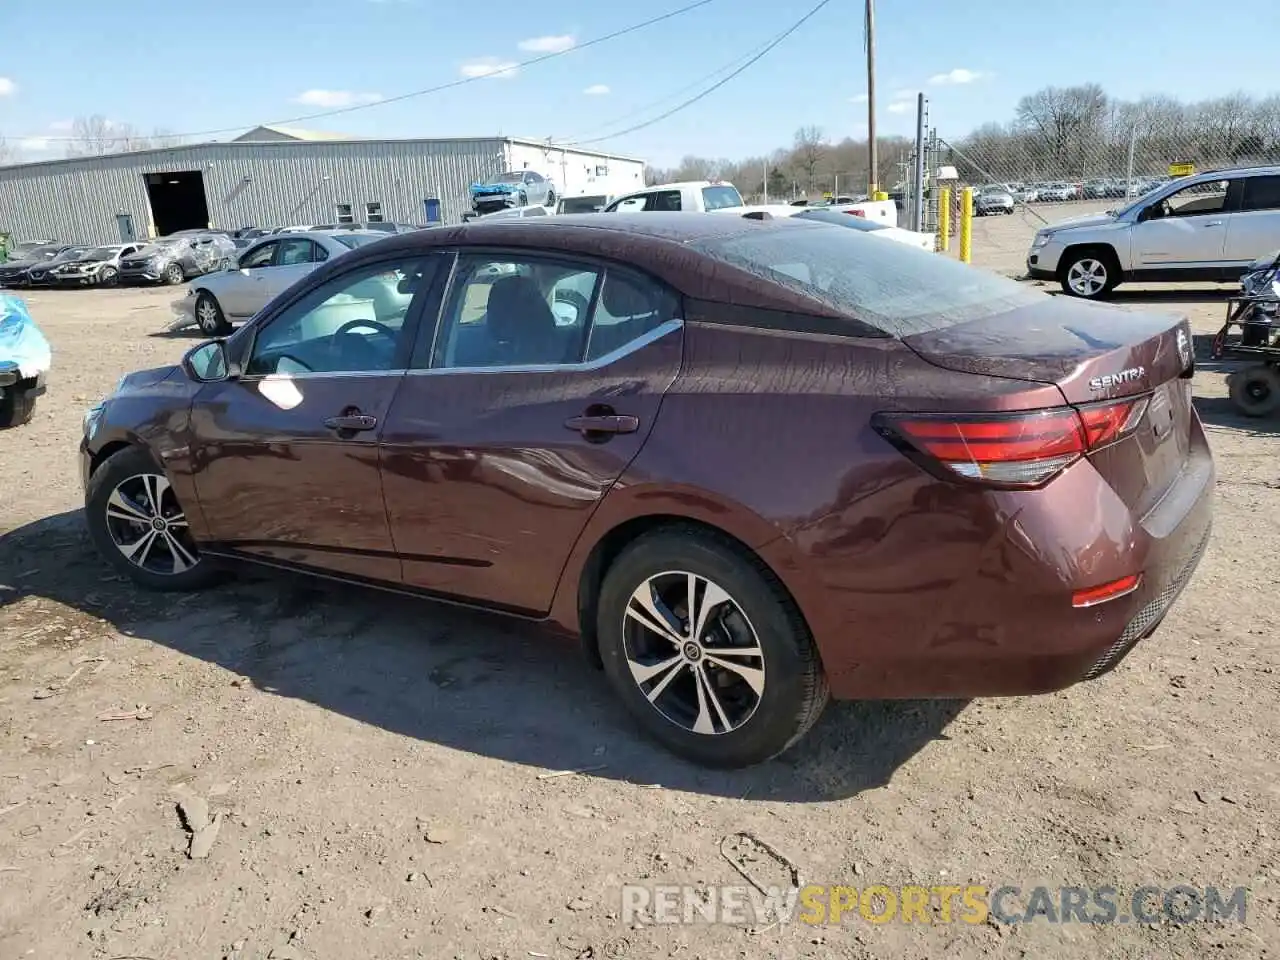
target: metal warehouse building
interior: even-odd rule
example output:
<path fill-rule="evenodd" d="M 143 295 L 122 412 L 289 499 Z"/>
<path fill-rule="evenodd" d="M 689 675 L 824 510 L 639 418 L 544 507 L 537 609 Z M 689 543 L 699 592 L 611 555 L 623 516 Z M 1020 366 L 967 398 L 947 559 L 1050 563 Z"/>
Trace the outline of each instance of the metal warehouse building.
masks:
<path fill-rule="evenodd" d="M 394 140 L 348 139 L 279 127 L 259 127 L 231 141 L 0 167 L 0 231 L 19 239 L 51 238 L 73 242 L 106 243 L 168 234 L 180 229 L 378 221 L 407 223 L 458 222 L 469 207 L 468 184 L 505 170 L 534 170 L 554 181 L 561 196 L 623 192 L 644 186 L 644 161 L 608 154 L 580 151 L 514 137 Z"/>

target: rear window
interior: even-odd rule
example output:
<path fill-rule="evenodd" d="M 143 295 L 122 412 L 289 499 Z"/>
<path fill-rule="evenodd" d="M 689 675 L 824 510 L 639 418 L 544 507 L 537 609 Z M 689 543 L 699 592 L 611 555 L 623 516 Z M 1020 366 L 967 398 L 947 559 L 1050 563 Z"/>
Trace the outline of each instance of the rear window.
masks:
<path fill-rule="evenodd" d="M 833 225 L 783 222 L 780 226 L 752 235 L 697 241 L 688 245 L 712 258 L 774 281 L 897 338 L 926 333 L 995 315 L 1032 303 L 1044 295 L 1001 277 L 942 256 Z"/>
<path fill-rule="evenodd" d="M 886 229 L 888 225 L 840 211 L 814 209 L 804 211 L 795 215 L 796 219 L 820 222 L 864 232 L 872 232 Z"/>
<path fill-rule="evenodd" d="M 560 201 L 559 213 L 567 214 L 596 212 L 607 204 L 607 196 L 580 196 L 582 197 L 564 198 Z"/>
<path fill-rule="evenodd" d="M 702 193 L 704 208 L 707 211 L 743 206 L 743 201 L 735 187 L 726 185 L 703 187 Z"/>
<path fill-rule="evenodd" d="M 335 235 L 333 239 L 347 247 L 352 249 L 372 243 L 382 239 L 381 237 L 359 234 L 346 234 L 344 235 Z"/>

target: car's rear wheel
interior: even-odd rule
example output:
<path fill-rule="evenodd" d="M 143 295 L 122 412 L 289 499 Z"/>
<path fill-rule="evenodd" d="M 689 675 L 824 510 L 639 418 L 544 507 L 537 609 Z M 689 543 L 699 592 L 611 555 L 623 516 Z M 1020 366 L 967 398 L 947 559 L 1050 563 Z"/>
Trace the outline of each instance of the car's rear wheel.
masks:
<path fill-rule="evenodd" d="M 180 264 L 172 263 L 166 267 L 163 273 L 163 278 L 164 282 L 170 285 L 176 285 L 182 283 L 185 278 L 184 271 Z"/>
<path fill-rule="evenodd" d="M 606 572 L 598 604 L 597 635 L 605 671 L 625 706 L 646 732 L 677 755 L 707 766 L 733 768 L 763 762 L 783 752 L 809 730 L 828 701 L 828 688 L 812 637 L 793 601 L 769 569 L 733 542 L 700 528 L 675 526 L 648 533 L 627 547 Z"/>
<path fill-rule="evenodd" d="M 157 590 L 193 590 L 209 585 L 218 578 L 219 571 L 201 555 L 191 536 L 186 514 L 162 468 L 158 467 L 148 450 L 130 446 L 111 455 L 91 476 L 86 495 L 86 517 L 91 537 L 106 560 L 119 572 L 142 587 Z"/>
<path fill-rule="evenodd" d="M 105 266 L 100 271 L 98 275 L 98 283 L 100 286 L 113 287 L 117 285 L 119 280 L 118 270 L 114 267 L 110 266 Z"/>
<path fill-rule="evenodd" d="M 1096 299 L 1106 296 L 1119 283 L 1119 271 L 1112 257 L 1098 251 L 1086 250 L 1069 256 L 1061 271 L 1060 280 L 1063 291 L 1069 295 L 1087 299 Z"/>
<path fill-rule="evenodd" d="M 211 337 L 224 335 L 232 331 L 231 324 L 226 321 L 224 314 L 219 304 L 214 296 L 205 290 L 198 294 L 194 308 L 195 319 L 202 332 Z"/>
<path fill-rule="evenodd" d="M 1268 416 L 1280 411 L 1280 370 L 1273 366 L 1258 365 L 1241 371 L 1229 378 L 1229 394 L 1234 405 L 1247 416 L 1254 417 Z"/>

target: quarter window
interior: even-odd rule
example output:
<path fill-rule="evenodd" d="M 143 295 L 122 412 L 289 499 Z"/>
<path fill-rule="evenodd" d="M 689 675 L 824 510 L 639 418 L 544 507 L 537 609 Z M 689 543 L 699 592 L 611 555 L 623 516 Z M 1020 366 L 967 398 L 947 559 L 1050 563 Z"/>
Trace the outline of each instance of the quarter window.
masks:
<path fill-rule="evenodd" d="M 405 322 L 416 293 L 428 287 L 430 259 L 417 257 L 399 261 L 371 264 L 324 283 L 271 319 L 256 335 L 246 372 L 251 376 L 390 371 L 403 363 L 406 335 Z"/>
<path fill-rule="evenodd" d="M 610 269 L 606 274 L 592 318 L 586 355 L 588 361 L 598 359 L 622 348 L 678 315 L 678 302 L 674 295 L 651 281 Z"/>

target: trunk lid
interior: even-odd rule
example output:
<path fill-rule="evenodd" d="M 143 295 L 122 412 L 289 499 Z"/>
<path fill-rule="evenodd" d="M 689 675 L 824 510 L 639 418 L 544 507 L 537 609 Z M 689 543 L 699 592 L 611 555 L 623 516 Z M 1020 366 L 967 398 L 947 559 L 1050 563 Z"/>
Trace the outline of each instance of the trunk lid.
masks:
<path fill-rule="evenodd" d="M 905 344 L 933 365 L 961 372 L 1056 385 L 1066 403 L 1076 406 L 1145 395 L 1149 402 L 1138 429 L 1127 438 L 1089 454 L 1089 459 L 1126 503 L 1142 514 L 1159 500 L 1181 473 L 1189 456 L 1191 431 L 1195 414 L 1191 397 L 1191 376 L 1194 369 L 1193 341 L 1187 320 L 1175 315 L 1129 311 L 1067 298 L 1046 296 L 1043 301 L 998 315 L 904 338 Z"/>

